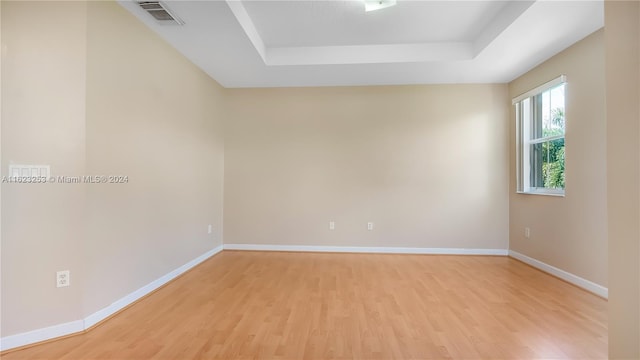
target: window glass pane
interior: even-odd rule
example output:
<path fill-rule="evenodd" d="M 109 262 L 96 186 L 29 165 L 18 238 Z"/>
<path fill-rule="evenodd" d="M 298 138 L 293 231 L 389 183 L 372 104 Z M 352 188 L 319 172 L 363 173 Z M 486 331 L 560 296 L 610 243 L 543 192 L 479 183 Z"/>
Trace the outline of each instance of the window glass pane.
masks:
<path fill-rule="evenodd" d="M 542 176 L 543 150 L 543 145 L 544 144 L 540 143 L 530 145 L 530 186 L 535 188 L 539 188 L 544 187 L 544 180 Z"/>
<path fill-rule="evenodd" d="M 541 136 L 543 137 L 550 136 L 549 131 L 550 133 L 550 107 L 551 109 L 550 100 L 550 91 L 546 91 L 541 93 L 540 97 L 541 103 L 541 108 L 539 114 L 539 120 L 542 125 L 542 132 Z"/>
<path fill-rule="evenodd" d="M 538 131 L 534 131 L 534 138 L 538 138 L 561 135 L 564 134 L 565 129 L 564 112 L 564 84 L 563 84 L 543 92 L 536 97 L 537 106 L 536 117 L 534 127 Z"/>
<path fill-rule="evenodd" d="M 550 130 L 560 132 L 564 133 L 565 129 L 564 105 L 565 103 L 565 86 L 566 85 L 562 84 L 550 90 Z"/>
<path fill-rule="evenodd" d="M 558 189 L 564 189 L 565 185 L 565 149 L 564 138 L 531 145 L 531 154 L 530 182 L 532 187 Z"/>

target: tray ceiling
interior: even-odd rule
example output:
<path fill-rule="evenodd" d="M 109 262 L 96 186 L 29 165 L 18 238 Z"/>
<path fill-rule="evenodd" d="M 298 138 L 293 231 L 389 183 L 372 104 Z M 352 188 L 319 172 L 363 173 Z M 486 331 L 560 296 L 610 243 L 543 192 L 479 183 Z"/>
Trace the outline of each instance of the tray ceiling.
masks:
<path fill-rule="evenodd" d="M 398 0 L 396 6 L 365 13 L 363 0 L 337 1 L 242 1 L 238 0 L 200 1 L 163 1 L 165 5 L 184 22 L 183 26 L 163 26 L 141 9 L 135 1 L 126 0 L 119 3 L 225 87 L 258 87 L 461 83 L 497 83 L 508 82 L 603 26 L 603 1 L 419 1 Z"/>

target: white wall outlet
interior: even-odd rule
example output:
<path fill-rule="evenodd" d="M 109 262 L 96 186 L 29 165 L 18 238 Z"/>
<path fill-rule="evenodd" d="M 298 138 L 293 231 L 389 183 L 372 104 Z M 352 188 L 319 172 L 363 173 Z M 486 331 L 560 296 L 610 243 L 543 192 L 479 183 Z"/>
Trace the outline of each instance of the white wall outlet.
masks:
<path fill-rule="evenodd" d="M 335 230 L 335 223 L 334 221 L 330 221 L 329 224 L 329 230 Z"/>
<path fill-rule="evenodd" d="M 367 225 L 367 230 L 369 230 L 369 231 L 373 230 L 373 222 L 368 222 Z"/>
<path fill-rule="evenodd" d="M 62 271 L 58 271 L 56 274 L 56 287 L 65 287 L 70 286 L 70 272 L 69 270 L 66 270 Z"/>
<path fill-rule="evenodd" d="M 210 223 L 208 226 L 208 231 L 207 229 L 209 235 L 210 234 L 212 233 L 212 226 Z"/>
<path fill-rule="evenodd" d="M 529 227 L 525 227 L 524 232 L 525 238 L 529 239 L 530 237 L 530 229 Z"/>

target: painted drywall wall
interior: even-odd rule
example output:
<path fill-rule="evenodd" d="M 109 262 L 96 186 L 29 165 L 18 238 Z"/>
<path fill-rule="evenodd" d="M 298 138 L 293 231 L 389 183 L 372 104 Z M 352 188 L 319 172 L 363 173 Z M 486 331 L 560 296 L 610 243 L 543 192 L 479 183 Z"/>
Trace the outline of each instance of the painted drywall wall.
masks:
<path fill-rule="evenodd" d="M 180 266 L 222 243 L 222 203 L 223 141 L 220 115 L 220 86 L 115 2 L 90 2 L 88 6 L 87 49 L 87 173 L 99 175 L 123 175 L 128 177 L 127 184 L 98 184 L 87 186 L 86 278 L 84 304 L 87 315 L 108 305 L 119 298 Z M 213 234 L 207 232 L 209 223 L 213 228 Z"/>
<path fill-rule="evenodd" d="M 2 57 L 2 172 L 6 175 L 10 164 L 37 165 L 51 165 L 52 176 L 84 174 L 85 166 L 86 4 L 79 2 L 2 2 L 2 33 L 1 37 Z M 16 184 L 2 183 L 2 272 L 1 307 L 2 317 L 1 332 L 3 336 L 67 322 L 81 318 L 82 269 L 84 256 L 82 247 L 84 219 L 83 207 L 85 195 L 83 186 L 78 184 Z M 56 288 L 55 275 L 58 270 L 71 270 L 71 287 Z"/>
<path fill-rule="evenodd" d="M 399 86 L 267 89 L 228 89 L 225 94 L 229 114 L 225 118 L 225 155 L 224 232 L 225 244 L 245 244 L 506 249 L 508 225 L 508 114 L 504 105 L 508 100 L 506 85 L 439 85 L 435 86 Z M 329 221 L 335 221 L 335 230 L 329 231 Z M 367 231 L 367 222 L 375 223 L 372 231 Z"/>
<path fill-rule="evenodd" d="M 89 184 L 2 185 L 2 337 L 82 319 L 220 245 L 222 240 L 223 143 L 221 117 L 220 86 L 168 45 L 115 2 L 2 2 L 2 168 L 7 169 L 10 162 L 22 164 L 49 164 L 54 176 L 119 175 L 128 177 L 125 183 Z M 55 288 L 55 271 L 71 269 L 71 287 Z M 213 224 L 213 234 L 207 234 L 208 224 Z"/>
<path fill-rule="evenodd" d="M 607 143 L 608 217 L 609 293 L 609 358 L 614 359 L 640 359 L 640 220 L 640 132 L 640 4 L 636 1 L 606 1 L 605 6 L 605 39 L 606 43 Z"/>
<path fill-rule="evenodd" d="M 510 165 L 510 249 L 566 271 L 603 286 L 607 286 L 607 255 L 606 130 L 604 56 L 604 33 L 601 29 L 508 84 L 510 97 L 515 97 L 563 74 L 567 76 L 566 97 L 566 188 L 565 197 L 520 194 L 516 194 L 515 129 L 515 112 L 510 105 L 511 128 L 509 133 L 511 158 Z M 530 239 L 525 238 L 524 227 L 530 227 Z"/>
<path fill-rule="evenodd" d="M 4 56 L 2 54 L 2 48 L 3 50 L 2 41 L 2 7 L 0 4 L 0 176 L 5 176 L 5 171 L 3 170 L 2 151 L 2 65 Z M 0 291 L 2 288 L 2 265 L 1 261 L 2 257 L 2 220 L 2 192 L 3 188 L 0 183 Z M 3 320 L 2 315 L 2 310 L 1 306 L 2 300 L 0 297 L 0 323 L 1 325 Z M 2 329 L 0 324 L 0 334 Z"/>

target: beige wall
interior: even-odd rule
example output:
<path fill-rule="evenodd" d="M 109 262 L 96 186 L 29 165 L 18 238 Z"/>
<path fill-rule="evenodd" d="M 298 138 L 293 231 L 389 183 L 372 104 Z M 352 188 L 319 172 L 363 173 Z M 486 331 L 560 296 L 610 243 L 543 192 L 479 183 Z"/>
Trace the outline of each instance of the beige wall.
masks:
<path fill-rule="evenodd" d="M 607 149 L 609 268 L 609 354 L 611 359 L 640 359 L 640 175 L 640 53 L 640 4 L 635 1 L 606 1 L 605 7 L 606 70 L 607 112 Z"/>
<path fill-rule="evenodd" d="M 93 184 L 3 185 L 2 254 L 2 337 L 83 318 L 221 244 L 223 147 L 221 119 L 220 87 L 115 2 L 75 2 L 2 2 L 2 73 L 2 169 L 6 170 L 10 161 L 21 163 L 50 164 L 55 175 L 128 175 L 128 184 Z M 71 269 L 72 285 L 67 288 L 55 289 L 55 271 Z M 214 234 L 207 235 L 207 224 L 213 224 Z"/>
<path fill-rule="evenodd" d="M 567 75 L 566 100 L 566 184 L 565 197 L 519 194 L 515 193 L 516 181 L 515 142 L 515 113 L 510 105 L 511 128 L 509 132 L 510 146 L 510 192 L 509 227 L 510 249 L 531 257 L 606 287 L 607 281 L 606 140 L 604 54 L 604 35 L 601 29 L 508 84 L 510 97 L 515 97 L 563 74 Z M 530 228 L 530 238 L 526 239 L 524 235 L 525 226 Z"/>
<path fill-rule="evenodd" d="M 85 312 L 89 314 L 108 305 L 113 301 L 182 265 L 222 243 L 222 197 L 223 147 L 220 94 L 222 88 L 120 6 L 107 2 L 91 2 L 88 7 L 87 104 L 87 174 L 121 174 L 129 176 L 129 184 L 87 186 L 87 235 Z M 207 234 L 207 225 L 211 223 L 215 232 Z"/>
<path fill-rule="evenodd" d="M 6 175 L 10 163 L 21 164 L 49 164 L 53 175 L 69 175 L 82 174 L 85 168 L 86 12 L 86 5 L 80 2 L 57 3 L 47 2 L 2 2 L 2 173 Z M 82 185 L 56 184 L 2 184 L 2 287 L 1 292 L 2 336 L 58 324 L 81 318 L 82 270 L 84 256 L 82 252 L 84 191 Z M 71 271 L 71 287 L 56 289 L 55 284 L 55 272 L 67 269 Z"/>
<path fill-rule="evenodd" d="M 225 124 L 225 170 L 224 239 L 228 244 L 266 244 L 289 245 L 507 249 L 508 223 L 507 163 L 508 159 L 508 124 L 505 104 L 508 100 L 506 85 L 441 85 L 437 86 L 403 86 L 227 90 L 228 115 Z M 374 231 L 366 231 L 367 221 L 374 221 Z M 328 223 L 336 221 L 336 230 L 328 231 Z"/>

